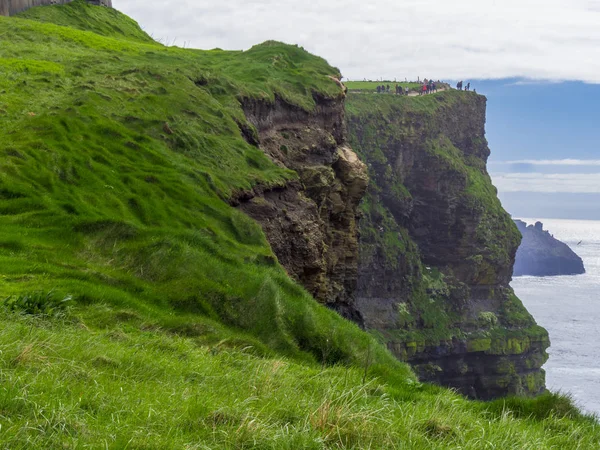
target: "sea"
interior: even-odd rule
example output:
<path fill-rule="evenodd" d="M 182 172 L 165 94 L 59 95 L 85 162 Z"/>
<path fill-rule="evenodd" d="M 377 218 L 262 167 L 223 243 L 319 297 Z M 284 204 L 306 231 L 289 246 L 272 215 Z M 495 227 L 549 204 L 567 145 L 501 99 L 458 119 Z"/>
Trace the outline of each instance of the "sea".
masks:
<path fill-rule="evenodd" d="M 600 415 L 600 221 L 593 221 L 522 218 L 529 224 L 541 221 L 549 232 L 556 238 L 566 243 L 583 259 L 586 270 L 585 275 L 549 277 L 515 277 L 511 284 L 517 294 L 539 324 L 549 331 L 551 342 L 549 352 L 550 358 L 544 367 L 547 374 L 547 386 L 550 390 L 570 393 L 578 405 L 588 413 Z"/>

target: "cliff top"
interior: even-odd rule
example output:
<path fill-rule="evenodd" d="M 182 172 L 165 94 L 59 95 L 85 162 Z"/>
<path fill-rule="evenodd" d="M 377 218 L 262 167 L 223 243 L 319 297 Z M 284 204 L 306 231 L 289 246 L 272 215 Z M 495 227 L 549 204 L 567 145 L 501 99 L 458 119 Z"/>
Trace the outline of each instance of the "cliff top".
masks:
<path fill-rule="evenodd" d="M 423 81 L 393 81 L 388 80 L 384 81 L 345 81 L 344 84 L 350 92 L 357 93 L 378 93 L 377 88 L 384 85 L 386 88 L 385 94 L 395 94 L 395 90 L 396 86 L 400 86 L 405 90 L 409 89 L 409 95 L 414 96 L 418 95 L 422 93 Z M 436 87 L 439 92 L 451 89 L 450 88 L 450 84 L 436 80 Z M 389 90 L 387 90 L 387 86 L 389 86 Z"/>
<path fill-rule="evenodd" d="M 391 94 L 381 94 L 351 91 L 348 93 L 347 110 L 352 115 L 378 114 L 391 115 L 398 111 L 403 112 L 411 112 L 415 114 L 420 114 L 424 117 L 435 114 L 460 102 L 473 110 L 473 118 L 483 117 L 483 125 L 485 121 L 485 112 L 487 97 L 472 91 L 460 91 L 452 89 L 447 89 L 434 94 L 403 96 Z"/>

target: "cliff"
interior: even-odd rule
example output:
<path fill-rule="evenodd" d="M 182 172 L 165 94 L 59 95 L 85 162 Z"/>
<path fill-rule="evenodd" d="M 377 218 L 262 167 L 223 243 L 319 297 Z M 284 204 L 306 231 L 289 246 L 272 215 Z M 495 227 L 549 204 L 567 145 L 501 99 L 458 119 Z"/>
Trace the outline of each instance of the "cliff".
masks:
<path fill-rule="evenodd" d="M 538 326 L 509 287 L 516 250 L 521 240 L 518 231 L 499 203 L 485 167 L 489 151 L 485 138 L 485 98 L 471 93 L 450 92 L 420 99 L 351 94 L 347 100 L 348 127 L 352 146 L 369 165 L 370 187 L 366 196 L 367 180 L 365 167 L 348 147 L 343 98 L 329 99 L 314 96 L 316 108 L 308 113 L 276 97 L 272 102 L 241 101 L 250 128 L 241 128 L 248 142 L 258 146 L 275 163 L 298 174 L 298 179 L 272 189 L 257 188 L 237 194 L 232 202 L 260 223 L 278 260 L 317 300 L 379 335 L 396 357 L 413 365 L 421 379 L 457 388 L 469 396 L 486 399 L 512 394 L 538 394 L 544 390 L 543 365 L 549 343 L 546 331 Z M 357 230 L 357 215 L 363 215 Z M 361 212 L 356 210 L 362 197 Z"/>
<path fill-rule="evenodd" d="M 516 255 L 513 276 L 551 276 L 584 274 L 585 270 L 582 259 L 566 244 L 556 239 L 547 231 L 543 230 L 543 225 L 540 221 L 533 225 L 528 225 L 520 220 L 514 220 L 523 238 Z"/>
<path fill-rule="evenodd" d="M 518 230 L 499 202 L 486 170 L 489 151 L 485 137 L 485 98 L 474 93 L 452 92 L 417 98 L 350 94 L 347 102 L 348 124 L 352 147 L 368 165 L 372 184 L 362 205 L 359 274 L 355 305 L 363 317 L 367 328 L 377 333 L 397 357 L 412 364 L 422 379 L 453 387 L 470 396 L 485 399 L 511 394 L 537 394 L 544 390 L 544 373 L 541 367 L 547 358 L 545 351 L 549 344 L 547 332 L 536 324 L 509 286 L 516 251 L 521 239 Z"/>
<path fill-rule="evenodd" d="M 34 7 L 39 6 L 60 5 L 72 2 L 73 0 L 0 0 L 0 15 L 7 16 L 11 16 Z M 112 0 L 74 0 L 77 1 L 84 1 L 92 5 L 112 7 Z"/>
<path fill-rule="evenodd" d="M 358 256 L 358 234 L 357 223 L 358 205 L 364 194 L 368 183 L 366 167 L 346 144 L 343 96 L 333 99 L 315 96 L 316 109 L 307 112 L 278 98 L 273 102 L 243 100 L 242 105 L 249 124 L 257 131 L 257 144 L 274 162 L 297 173 L 298 179 L 273 189 L 258 189 L 238 195 L 234 201 L 241 209 L 260 223 L 274 252 L 291 277 L 298 281 L 317 299 L 343 315 L 361 324 L 362 319 L 353 306 L 353 293 L 356 285 Z"/>

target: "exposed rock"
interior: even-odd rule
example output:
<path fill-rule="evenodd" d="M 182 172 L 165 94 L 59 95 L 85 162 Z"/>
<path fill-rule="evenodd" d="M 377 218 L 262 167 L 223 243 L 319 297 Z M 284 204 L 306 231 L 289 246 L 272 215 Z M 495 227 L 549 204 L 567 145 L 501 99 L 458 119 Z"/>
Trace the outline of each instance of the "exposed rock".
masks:
<path fill-rule="evenodd" d="M 538 222 L 534 225 L 527 226 L 525 222 L 518 220 L 514 220 L 523 237 L 521 245 L 517 252 L 513 275 L 518 276 L 530 275 L 531 276 L 544 276 L 573 275 L 586 273 L 582 259 L 566 244 L 554 238 L 548 231 L 544 231 L 542 222 Z"/>
<path fill-rule="evenodd" d="M 422 99 L 350 95 L 348 104 L 351 144 L 368 164 L 369 184 L 366 167 L 347 145 L 343 99 L 316 98 L 317 107 L 311 113 L 277 98 L 272 102 L 245 99 L 242 103 L 248 122 L 238 126 L 248 142 L 258 146 L 275 162 L 296 172 L 298 179 L 277 187 L 258 187 L 252 192 L 243 192 L 231 200 L 260 223 L 277 257 L 289 273 L 320 301 L 368 329 L 376 331 L 398 358 L 412 364 L 422 379 L 454 387 L 472 397 L 488 399 L 509 394 L 536 394 L 544 391 L 544 364 L 549 343 L 547 331 L 538 326 L 509 286 L 516 251 L 521 239 L 517 228 L 500 204 L 485 167 L 489 151 L 484 135 L 486 98 L 470 93 L 449 92 Z M 360 223 L 360 253 L 357 206 L 370 185 L 361 207 L 364 217 Z"/>
<path fill-rule="evenodd" d="M 256 129 L 257 137 L 248 131 L 248 125 L 240 125 L 243 136 L 252 135 L 263 151 L 277 163 L 296 172 L 299 179 L 282 187 L 257 189 L 252 193 L 244 193 L 237 197 L 240 208 L 260 223 L 279 261 L 293 278 L 297 280 L 316 298 L 344 316 L 362 325 L 362 318 L 355 309 L 353 298 L 357 276 L 358 254 L 358 232 L 357 221 L 358 205 L 366 190 L 368 183 L 366 167 L 345 143 L 344 103 L 342 96 L 338 99 L 316 98 L 317 106 L 313 112 L 309 112 L 276 98 L 274 103 L 252 100 L 243 100 L 243 107 L 249 123 Z"/>
<path fill-rule="evenodd" d="M 362 208 L 359 275 L 356 307 L 364 319 L 366 327 L 377 331 L 397 357 L 412 364 L 422 379 L 454 387 L 472 397 L 488 399 L 509 394 L 537 394 L 544 390 L 544 373 L 541 367 L 547 358 L 545 350 L 549 345 L 547 332 L 536 324 L 509 286 L 516 251 L 520 241 L 518 230 L 499 202 L 486 169 L 489 151 L 485 137 L 485 98 L 472 93 L 446 92 L 434 96 L 419 98 L 405 98 L 353 95 L 348 96 L 348 125 L 352 147 L 369 166 L 370 187 Z"/>

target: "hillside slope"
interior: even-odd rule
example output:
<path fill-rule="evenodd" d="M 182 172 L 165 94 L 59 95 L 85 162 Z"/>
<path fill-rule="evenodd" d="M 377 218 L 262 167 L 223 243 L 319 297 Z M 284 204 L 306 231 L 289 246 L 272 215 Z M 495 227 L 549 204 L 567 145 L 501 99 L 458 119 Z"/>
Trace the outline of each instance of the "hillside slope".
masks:
<path fill-rule="evenodd" d="M 296 179 L 297 174 L 271 163 L 261 151 L 244 140 L 239 128 L 249 128 L 238 98 L 273 99 L 276 94 L 309 110 L 315 107 L 311 90 L 333 97 L 343 95 L 338 85 L 326 76 L 337 71 L 298 48 L 269 42 L 243 53 L 185 51 L 139 42 L 128 35 L 108 38 L 94 33 L 9 17 L 0 23 L 12 40 L 1 47 L 3 150 L 0 209 L 2 259 L 6 268 L 0 289 L 5 296 L 35 290 L 56 291 L 56 295 L 71 295 L 80 303 L 108 302 L 123 307 L 141 308 L 155 314 L 198 312 L 233 326 L 250 329 L 272 347 L 292 355 L 321 354 L 319 341 L 326 336 L 299 335 L 311 329 L 310 324 L 292 331 L 315 313 L 327 330 L 342 320 L 320 307 L 288 278 L 275 259 L 259 227 L 228 204 L 236 192 L 251 190 L 254 186 L 280 186 Z M 78 3 L 27 11 L 36 17 L 49 10 L 49 18 L 64 10 L 67 18 L 74 9 L 115 20 L 115 12 Z M 297 85 L 293 58 L 304 59 L 306 84 Z M 338 357 L 343 360 L 358 357 L 349 346 Z M 273 317 L 256 311 L 263 310 L 273 312 Z"/>
<path fill-rule="evenodd" d="M 70 5 L 32 9 L 22 17 L 0 18 L 0 153 L 0 295 L 5 299 L 0 310 L 0 404 L 1 446 L 9 448 L 394 448 L 507 448 L 596 447 L 600 441 L 596 420 L 582 415 L 565 397 L 547 394 L 536 399 L 511 399 L 487 404 L 469 401 L 448 390 L 418 383 L 413 373 L 366 333 L 314 300 L 279 264 L 259 225 L 238 209 L 239 204 L 258 192 L 276 192 L 305 183 L 302 172 L 282 166 L 283 160 L 269 159 L 257 145 L 267 128 L 244 106 L 261 103 L 269 118 L 277 117 L 275 105 L 282 100 L 303 117 L 315 117 L 322 102 L 342 103 L 344 91 L 335 80 L 339 71 L 299 48 L 269 41 L 244 52 L 202 51 L 167 48 L 140 37 L 141 30 L 126 16 L 76 1 Z M 330 166 L 335 158 L 323 158 L 318 165 L 338 191 L 354 184 Z M 321 130 L 330 152 L 339 148 L 328 137 L 343 139 L 343 135 Z M 332 285 L 330 292 L 343 293 L 344 282 Z M 347 191 L 349 208 L 356 203 L 353 191 Z"/>

